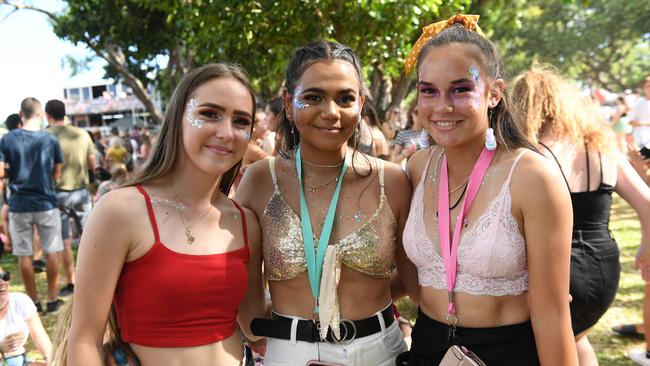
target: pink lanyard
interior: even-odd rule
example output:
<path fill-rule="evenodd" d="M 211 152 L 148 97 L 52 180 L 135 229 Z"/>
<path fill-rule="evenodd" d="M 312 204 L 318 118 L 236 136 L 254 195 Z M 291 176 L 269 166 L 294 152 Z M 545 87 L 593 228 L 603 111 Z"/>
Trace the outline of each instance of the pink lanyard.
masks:
<path fill-rule="evenodd" d="M 446 282 L 449 295 L 448 315 L 447 319 L 450 326 L 454 326 L 457 322 L 456 310 L 453 297 L 453 291 L 455 286 L 457 274 L 457 256 L 459 240 L 464 218 L 466 213 L 469 209 L 479 189 L 488 168 L 494 155 L 494 151 L 483 148 L 477 161 L 472 170 L 467 189 L 467 194 L 457 218 L 452 240 L 450 242 L 450 225 L 448 172 L 446 156 L 443 157 L 439 185 L 438 210 L 440 248 L 446 273 Z"/>

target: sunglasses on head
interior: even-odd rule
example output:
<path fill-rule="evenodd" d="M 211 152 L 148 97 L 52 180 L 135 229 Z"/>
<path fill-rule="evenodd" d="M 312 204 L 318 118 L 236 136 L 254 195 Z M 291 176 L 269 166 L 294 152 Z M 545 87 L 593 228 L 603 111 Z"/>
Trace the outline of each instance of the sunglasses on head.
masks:
<path fill-rule="evenodd" d="M 7 271 L 2 271 L 4 272 L 0 272 L 0 279 L 1 279 L 6 282 L 10 281 L 11 277 L 11 273 Z"/>

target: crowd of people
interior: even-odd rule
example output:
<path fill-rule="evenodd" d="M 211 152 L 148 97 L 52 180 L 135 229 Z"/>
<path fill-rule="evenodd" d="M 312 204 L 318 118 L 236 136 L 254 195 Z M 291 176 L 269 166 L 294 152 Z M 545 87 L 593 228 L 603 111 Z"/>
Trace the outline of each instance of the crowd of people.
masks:
<path fill-rule="evenodd" d="M 8 291 L 11 274 L 0 269 L 0 350 L 7 365 L 356 365 L 456 365 L 462 359 L 469 365 L 598 365 L 597 357 L 587 335 L 613 302 L 620 274 L 619 249 L 608 228 L 614 191 L 638 213 L 642 237 L 636 262 L 644 280 L 650 281 L 650 76 L 644 81 L 643 94 L 630 109 L 625 98 L 607 121 L 600 107 L 550 67 L 536 65 L 507 83 L 499 54 L 472 15 L 458 15 L 427 27 L 406 60 L 405 67 L 417 80 L 414 96 L 405 109 L 391 107 L 382 121 L 364 84 L 361 63 L 351 48 L 336 42 L 318 41 L 299 47 L 288 62 L 281 92 L 261 107 L 245 70 L 230 63 L 207 64 L 187 73 L 172 93 L 163 122 L 155 134 L 147 128 L 113 129 L 107 137 L 68 124 L 63 101 L 24 99 L 19 113 L 6 119 L 7 133 L 0 141 L 0 174 L 6 178 L 1 239 L 17 258 L 26 294 Z M 650 286 L 645 285 L 644 324 L 619 326 L 614 331 L 625 336 L 650 335 Z M 414 326 L 402 318 L 393 303 L 406 296 L 419 308 Z M 47 271 L 47 300 L 44 307 L 36 288 L 35 269 Z M 38 314 L 59 313 L 52 343 Z M 30 335 L 43 360 L 29 361 L 24 345 Z M 650 352 L 634 350 L 629 356 L 641 365 L 650 365 Z M 79 245 L 75 266 L 73 242 Z"/>

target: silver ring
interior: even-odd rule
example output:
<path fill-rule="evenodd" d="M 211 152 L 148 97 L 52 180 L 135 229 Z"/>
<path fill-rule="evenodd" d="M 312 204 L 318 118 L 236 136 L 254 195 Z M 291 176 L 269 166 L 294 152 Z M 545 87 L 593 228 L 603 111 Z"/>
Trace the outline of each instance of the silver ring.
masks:
<path fill-rule="evenodd" d="M 336 344 L 348 344 L 356 338 L 357 332 L 356 326 L 353 321 L 345 319 L 341 319 L 340 324 L 339 322 L 339 327 L 345 330 L 345 331 L 338 340 L 332 330 L 331 335 L 332 340 L 331 342 L 328 340 L 329 343 Z M 346 339 L 348 336 L 348 334 L 352 334 L 351 339 Z"/>

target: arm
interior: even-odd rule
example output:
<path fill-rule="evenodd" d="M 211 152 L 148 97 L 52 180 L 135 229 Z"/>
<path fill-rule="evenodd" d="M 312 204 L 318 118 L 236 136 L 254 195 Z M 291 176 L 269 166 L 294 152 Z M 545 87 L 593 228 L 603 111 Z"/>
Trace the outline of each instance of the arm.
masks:
<path fill-rule="evenodd" d="M 4 178 L 5 176 L 5 163 L 4 161 L 0 161 L 0 178 Z"/>
<path fill-rule="evenodd" d="M 391 161 L 398 164 L 402 161 L 404 157 L 402 155 L 403 145 L 396 143 L 395 144 L 393 148 L 393 152 L 391 157 Z"/>
<path fill-rule="evenodd" d="M 31 336 L 34 343 L 40 352 L 48 362 L 51 358 L 52 349 L 52 345 L 49 336 L 45 330 L 38 314 L 36 313 L 33 317 L 27 320 L 26 323 L 29 329 L 30 336 Z"/>
<path fill-rule="evenodd" d="M 75 293 L 68 347 L 68 365 L 73 366 L 79 365 L 98 366 L 103 365 L 103 339 L 116 285 L 122 268 L 133 241 L 133 234 L 140 223 L 138 212 L 134 212 L 133 203 L 136 199 L 137 192 L 131 192 L 131 188 L 114 190 L 107 194 L 108 199 L 100 200 L 91 213 L 83 233 L 77 260 L 77 272 L 79 277 L 75 286 Z M 122 230 L 114 230 L 117 226 Z"/>
<path fill-rule="evenodd" d="M 617 159 L 617 182 L 614 190 L 637 212 L 641 226 L 641 244 L 638 251 L 635 262 L 636 267 L 641 269 L 644 280 L 650 280 L 650 188 L 644 182 L 624 156 L 618 154 Z"/>
<path fill-rule="evenodd" d="M 54 164 L 52 176 L 53 176 L 54 180 L 58 180 L 61 176 L 62 169 L 62 165 L 61 163 L 58 163 Z"/>
<path fill-rule="evenodd" d="M 408 294 L 413 302 L 417 304 L 419 288 L 416 268 L 408 258 L 404 250 L 402 242 L 403 230 L 409 213 L 411 196 L 411 186 L 403 170 L 397 165 L 385 162 L 385 185 L 386 193 L 389 203 L 397 222 L 396 233 L 396 237 L 395 262 L 397 269 L 391 278 L 391 289 L 392 299 L 396 300 Z"/>
<path fill-rule="evenodd" d="M 538 354 L 542 365 L 578 365 L 574 336 L 572 332 L 569 305 L 569 282 L 570 254 L 572 231 L 572 208 L 569 194 L 565 184 L 556 169 L 540 155 L 529 153 L 521 159 L 512 181 L 513 203 L 513 213 L 520 217 L 523 223 L 523 232 L 526 244 L 529 281 L 528 301 Z"/>
<path fill-rule="evenodd" d="M 257 218 L 252 211 L 245 209 L 248 232 L 250 255 L 248 266 L 248 291 L 239 307 L 238 318 L 239 323 L 242 330 L 247 339 L 254 341 L 261 339 L 261 337 L 254 336 L 250 330 L 250 324 L 253 319 L 257 317 L 262 317 L 265 315 L 266 307 L 262 274 L 262 261 L 261 232 Z"/>

